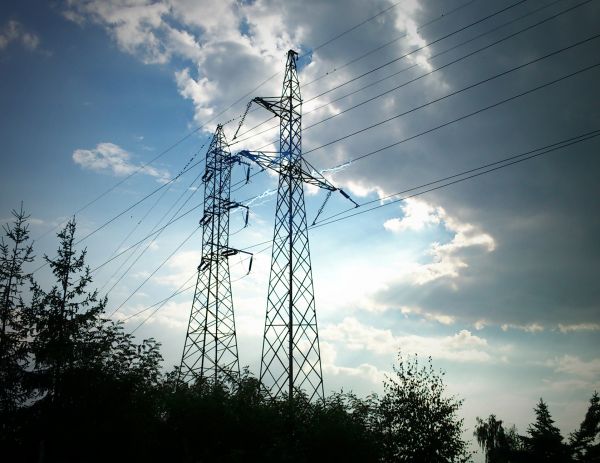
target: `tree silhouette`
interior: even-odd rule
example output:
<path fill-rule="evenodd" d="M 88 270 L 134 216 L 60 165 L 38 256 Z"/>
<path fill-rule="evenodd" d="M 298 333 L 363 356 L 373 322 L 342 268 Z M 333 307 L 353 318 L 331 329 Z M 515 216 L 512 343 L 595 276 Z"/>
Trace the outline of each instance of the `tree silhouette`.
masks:
<path fill-rule="evenodd" d="M 495 415 L 491 414 L 485 421 L 478 417 L 476 419 L 476 424 L 474 432 L 477 442 L 484 452 L 486 463 L 513 463 L 519 461 L 526 461 L 526 455 L 524 454 L 523 439 L 518 433 L 514 425 L 507 430 L 504 429 L 502 420 L 498 420 Z"/>
<path fill-rule="evenodd" d="M 30 333 L 34 339 L 31 350 L 35 357 L 35 375 L 39 395 L 48 394 L 51 401 L 59 402 L 64 378 L 76 365 L 85 364 L 90 361 L 87 336 L 93 329 L 107 301 L 99 299 L 96 291 L 88 294 L 87 287 L 91 280 L 90 269 L 85 266 L 85 249 L 78 254 L 74 247 L 76 224 L 72 218 L 57 235 L 60 240 L 56 258 L 43 257 L 51 269 L 56 282 L 49 291 L 44 291 L 37 282 L 32 282 L 32 301 L 28 312 Z"/>
<path fill-rule="evenodd" d="M 24 341 L 23 306 L 21 295 L 22 287 L 29 277 L 24 268 L 25 265 L 33 261 L 33 250 L 29 239 L 28 218 L 21 205 L 20 211 L 13 210 L 12 214 L 14 218 L 12 225 L 7 224 L 3 226 L 5 236 L 0 240 L 0 435 L 6 437 L 8 430 L 8 421 L 13 419 L 18 406 L 26 399 L 26 392 L 23 386 L 23 374 L 27 358 L 27 347 Z M 5 439 L 0 438 L 0 443 Z"/>
<path fill-rule="evenodd" d="M 501 461 L 498 456 L 498 454 L 502 448 L 506 446 L 506 441 L 502 420 L 497 420 L 495 415 L 491 414 L 485 422 L 479 417 L 476 418 L 477 423 L 475 429 L 474 434 L 480 447 L 484 450 L 486 463 L 496 463 Z"/>
<path fill-rule="evenodd" d="M 398 356 L 398 365 L 394 367 L 394 374 L 384 381 L 384 393 L 380 405 L 380 423 L 383 441 L 384 461 L 426 462 L 430 463 L 443 462 L 461 462 L 470 460 L 470 455 L 466 449 L 466 443 L 461 437 L 463 421 L 457 417 L 457 412 L 463 402 L 455 398 L 444 396 L 445 386 L 443 382 L 443 372 L 439 373 L 434 370 L 430 357 L 426 366 L 420 367 L 417 356 L 404 358 L 400 352 Z"/>
<path fill-rule="evenodd" d="M 527 431 L 529 435 L 524 438 L 526 449 L 532 461 L 539 462 L 549 462 L 564 463 L 572 460 L 558 428 L 555 426 L 547 405 L 542 398 L 534 409 L 536 416 L 536 421 L 530 425 Z"/>
<path fill-rule="evenodd" d="M 596 390 L 590 400 L 590 404 L 583 421 L 580 425 L 579 429 L 570 435 L 569 443 L 572 450 L 575 461 L 588 463 L 595 462 L 600 462 L 600 398 Z"/>

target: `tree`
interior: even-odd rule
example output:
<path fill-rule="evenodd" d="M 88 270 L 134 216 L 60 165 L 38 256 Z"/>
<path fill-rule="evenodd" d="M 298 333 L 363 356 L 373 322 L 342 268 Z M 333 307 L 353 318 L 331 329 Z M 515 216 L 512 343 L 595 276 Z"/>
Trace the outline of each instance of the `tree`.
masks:
<path fill-rule="evenodd" d="M 541 398 L 534 410 L 536 415 L 536 421 L 530 425 L 527 431 L 529 435 L 524 438 L 526 450 L 529 455 L 530 461 L 541 462 L 550 462 L 563 463 L 571 461 L 567 447 L 563 442 L 563 438 L 560 433 L 559 429 L 555 426 L 547 405 Z"/>
<path fill-rule="evenodd" d="M 486 463 L 510 463 L 520 461 L 525 461 L 525 455 L 523 454 L 522 437 L 518 435 L 517 428 L 513 425 L 507 430 L 504 429 L 502 420 L 497 420 L 495 415 L 491 414 L 486 421 L 478 417 L 476 419 L 476 424 L 474 432 L 477 442 L 484 452 Z"/>
<path fill-rule="evenodd" d="M 502 420 L 497 420 L 495 415 L 491 414 L 485 422 L 479 417 L 476 418 L 477 423 L 475 428 L 474 435 L 479 445 L 485 453 L 485 459 L 486 463 L 496 463 L 501 461 L 497 455 L 505 445 L 505 436 L 504 429 L 502 425 Z"/>
<path fill-rule="evenodd" d="M 575 461 L 588 463 L 595 462 L 600 462 L 600 398 L 596 390 L 590 400 L 590 404 L 583 421 L 580 425 L 579 429 L 570 435 L 569 443 L 572 450 Z"/>
<path fill-rule="evenodd" d="M 456 416 L 462 402 L 454 397 L 445 397 L 444 373 L 434 371 L 430 357 L 426 366 L 420 367 L 417 356 L 405 359 L 400 352 L 398 356 L 398 365 L 394 367 L 394 375 L 387 378 L 384 382 L 384 394 L 381 399 L 379 408 L 380 426 L 383 442 L 384 461 L 425 462 L 429 463 L 446 462 L 463 462 L 470 461 L 471 457 L 466 448 L 467 444 L 461 437 L 464 422 Z"/>
<path fill-rule="evenodd" d="M 0 243 L 0 413 L 3 428 L 7 414 L 12 413 L 25 397 L 25 392 L 22 386 L 23 373 L 27 354 L 26 344 L 24 340 L 24 329 L 22 311 L 23 305 L 21 295 L 23 284 L 28 281 L 29 275 L 25 271 L 24 266 L 33 261 L 33 249 L 29 239 L 28 216 L 24 213 L 22 205 L 19 211 L 12 210 L 14 221 L 12 225 L 3 225 L 5 234 Z"/>
<path fill-rule="evenodd" d="M 30 334 L 33 340 L 31 349 L 35 359 L 35 372 L 36 386 L 40 395 L 48 394 L 51 401 L 58 402 L 65 376 L 77 365 L 84 365 L 91 360 L 89 355 L 95 350 L 89 348 L 90 334 L 96 329 L 100 315 L 104 310 L 106 299 L 99 299 L 96 291 L 87 293 L 87 286 L 91 283 L 90 268 L 85 266 L 85 249 L 78 254 L 74 247 L 76 224 L 72 218 L 57 235 L 59 239 L 59 247 L 55 258 L 44 257 L 57 282 L 49 291 L 45 291 L 36 282 L 32 280 L 32 301 L 28 312 Z"/>

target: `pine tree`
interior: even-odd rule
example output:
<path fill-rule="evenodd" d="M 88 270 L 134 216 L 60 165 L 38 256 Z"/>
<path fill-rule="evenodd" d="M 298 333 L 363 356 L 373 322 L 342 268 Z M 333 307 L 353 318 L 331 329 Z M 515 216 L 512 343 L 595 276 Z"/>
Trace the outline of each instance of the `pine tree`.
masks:
<path fill-rule="evenodd" d="M 78 365 L 84 365 L 91 361 L 95 350 L 90 343 L 90 334 L 97 330 L 106 303 L 106 299 L 99 299 L 97 291 L 87 292 L 87 286 L 91 283 L 90 268 L 85 266 L 86 249 L 78 253 L 74 248 L 76 224 L 73 218 L 57 235 L 59 239 L 59 247 L 55 258 L 44 257 L 53 273 L 56 283 L 49 291 L 45 291 L 34 281 L 32 285 L 32 301 L 29 313 L 33 338 L 32 349 L 35 359 L 35 375 L 39 395 L 48 395 L 52 402 L 59 401 L 65 377 Z"/>
<path fill-rule="evenodd" d="M 596 391 L 590 400 L 590 404 L 584 420 L 577 431 L 571 434 L 570 439 L 570 446 L 573 452 L 575 461 L 589 463 L 596 462 L 600 462 L 600 397 Z"/>
<path fill-rule="evenodd" d="M 5 234 L 2 238 L 0 244 L 0 391 L 0 414 L 4 426 L 6 414 L 14 412 L 25 397 L 25 392 L 22 386 L 22 380 L 27 354 L 26 342 L 24 342 L 23 305 L 21 297 L 22 286 L 29 279 L 29 275 L 25 271 L 25 265 L 33 261 L 33 249 L 29 239 L 28 216 L 24 213 L 22 204 L 20 210 L 11 212 L 14 218 L 13 225 L 3 225 Z"/>
<path fill-rule="evenodd" d="M 560 433 L 559 429 L 555 426 L 547 405 L 541 398 L 534 410 L 536 415 L 536 421 L 528 427 L 528 432 L 529 436 L 525 437 L 525 441 L 528 453 L 531 461 L 540 462 L 549 462 L 563 463 L 571 461 L 568 450 L 563 442 L 563 438 Z"/>

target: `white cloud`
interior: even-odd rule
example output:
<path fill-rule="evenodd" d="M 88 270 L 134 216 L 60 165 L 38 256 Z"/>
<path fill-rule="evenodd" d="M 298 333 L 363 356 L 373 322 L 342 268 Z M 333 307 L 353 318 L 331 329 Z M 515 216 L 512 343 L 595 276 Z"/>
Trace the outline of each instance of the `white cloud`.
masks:
<path fill-rule="evenodd" d="M 482 248 L 487 252 L 494 251 L 496 244 L 492 236 L 481 231 L 471 224 L 462 222 L 456 218 L 451 216 L 441 207 L 432 205 L 421 199 L 409 198 L 402 205 L 403 217 L 391 219 L 384 223 L 384 228 L 394 233 L 399 233 L 407 231 L 421 231 L 433 225 L 441 225 L 448 231 L 454 234 L 453 238 L 447 243 L 434 242 L 430 247 L 429 252 L 433 262 L 413 265 L 409 276 L 414 284 L 422 285 L 444 277 L 449 278 L 456 278 L 460 276 L 460 270 L 468 267 L 468 264 L 460 252 L 473 247 Z"/>
<path fill-rule="evenodd" d="M 363 324 L 353 317 L 347 317 L 338 324 L 325 326 L 321 331 L 321 337 L 326 341 L 333 343 L 341 343 L 345 349 L 357 351 L 366 351 L 381 355 L 395 354 L 400 350 L 409 353 L 413 353 L 458 362 L 486 362 L 491 360 L 487 340 L 473 334 L 467 330 L 462 330 L 451 336 L 430 337 L 414 335 L 408 335 L 396 336 L 390 331 Z"/>
<path fill-rule="evenodd" d="M 72 156 L 74 162 L 79 165 L 84 169 L 99 172 L 109 172 L 116 176 L 125 176 L 137 172 L 151 176 L 156 178 L 160 181 L 168 181 L 170 177 L 168 170 L 159 169 L 148 165 L 137 164 L 131 161 L 131 154 L 114 143 L 104 143 L 99 143 L 95 149 L 79 149 L 75 150 Z"/>
<path fill-rule="evenodd" d="M 547 362 L 547 365 L 553 367 L 556 372 L 569 374 L 569 375 L 581 377 L 589 379 L 600 377 L 600 358 L 596 358 L 588 361 L 583 360 L 576 356 L 568 355 L 563 355 L 565 356 L 555 358 Z"/>
<path fill-rule="evenodd" d="M 70 0 L 68 9 L 62 14 L 68 19 L 81 24 L 87 19 L 105 26 L 122 50 L 137 55 L 146 63 L 164 63 L 168 61 L 170 54 L 160 37 L 160 28 L 162 24 L 162 16 L 168 12 L 169 8 L 164 2 L 154 2 L 143 0 L 112 0 L 108 1 L 102 0 Z"/>
<path fill-rule="evenodd" d="M 440 224 L 445 213 L 441 207 L 435 207 L 423 201 L 409 198 L 405 200 L 401 207 L 403 211 L 403 217 L 390 219 L 384 223 L 384 228 L 390 231 L 397 233 L 408 230 L 418 231 L 422 230 L 427 226 Z"/>
<path fill-rule="evenodd" d="M 543 332 L 545 328 L 541 324 L 537 323 L 531 323 L 526 325 L 512 324 L 502 324 L 500 328 L 504 331 L 511 329 L 523 331 L 531 333 Z"/>
<path fill-rule="evenodd" d="M 420 315 L 428 320 L 435 321 L 441 324 L 447 325 L 451 325 L 455 322 L 455 318 L 449 315 L 438 313 L 433 313 L 424 311 L 419 307 L 409 307 L 405 306 L 400 309 L 402 314 L 406 315 L 413 314 Z"/>
<path fill-rule="evenodd" d="M 34 50 L 38 48 L 40 40 L 38 36 L 34 33 L 26 30 L 20 22 L 13 20 L 9 20 L 0 30 L 0 50 L 7 48 L 12 42 L 20 43 L 25 48 L 29 50 Z"/>
<path fill-rule="evenodd" d="M 577 324 L 559 324 L 558 327 L 561 333 L 566 333 L 572 332 L 589 331 L 600 331 L 600 324 L 596 323 L 581 323 Z"/>
<path fill-rule="evenodd" d="M 175 254 L 167 263 L 167 267 L 169 270 L 168 274 L 164 275 L 158 275 L 153 278 L 153 281 L 159 284 L 169 286 L 173 288 L 177 288 L 190 278 L 191 275 L 196 273 L 201 260 L 202 255 L 201 251 L 184 251 Z"/>

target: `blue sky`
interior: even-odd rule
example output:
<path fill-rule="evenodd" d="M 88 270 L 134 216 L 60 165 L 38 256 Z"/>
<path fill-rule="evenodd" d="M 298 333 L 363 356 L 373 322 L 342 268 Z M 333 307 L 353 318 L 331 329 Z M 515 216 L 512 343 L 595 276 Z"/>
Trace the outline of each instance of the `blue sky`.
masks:
<path fill-rule="evenodd" d="M 240 115 L 250 97 L 240 98 L 279 71 L 250 96 L 278 95 L 287 50 L 314 51 L 300 71 L 306 126 L 336 116 L 304 132 L 303 141 L 308 160 L 320 169 L 341 165 L 359 156 L 416 135 L 411 139 L 326 175 L 360 202 L 375 201 L 394 193 L 599 129 L 598 90 L 598 1 L 446 2 L 407 0 L 326 45 L 331 38 L 394 4 L 384 0 L 312 2 L 259 0 L 253 2 L 162 0 L 72 0 L 64 2 L 4 1 L 0 7 L 0 135 L 3 141 L 0 216 L 4 223 L 21 200 L 29 214 L 38 257 L 55 249 L 54 227 L 116 183 L 138 172 L 76 216 L 81 238 L 175 176 L 209 139 L 216 124 Z M 463 414 L 470 429 L 476 417 L 493 413 L 524 430 L 533 417 L 533 405 L 543 396 L 565 434 L 576 427 L 600 378 L 600 301 L 596 268 L 599 260 L 597 199 L 598 137 L 546 155 L 310 231 L 311 245 L 326 390 L 381 391 L 381 379 L 393 364 L 397 350 L 433 356 L 435 365 L 446 370 L 450 391 L 465 399 Z M 109 312 L 122 305 L 114 318 L 124 318 L 172 294 L 194 271 L 200 256 L 200 234 L 195 234 L 132 296 L 133 292 L 198 225 L 199 210 L 168 227 L 109 293 Z M 194 193 L 199 166 L 164 189 L 83 241 L 92 269 L 105 262 L 131 232 L 123 247 L 145 237 L 167 212 L 171 214 L 189 197 L 182 212 L 201 203 L 201 190 Z M 233 284 L 241 361 L 257 373 L 266 299 L 269 250 L 257 255 L 251 275 L 244 277 L 247 262 L 231 261 Z M 189 291 L 171 300 L 135 333 L 161 340 L 167 367 L 179 362 L 192 297 Z M 232 244 L 240 248 L 271 239 L 275 196 L 252 202 L 249 228 L 243 229 L 241 215 L 232 218 Z M 263 172 L 233 194 L 238 201 L 275 189 L 277 179 Z M 489 78 L 494 79 L 338 142 L 334 140 Z M 269 121 L 231 149 L 255 149 L 275 140 L 276 131 L 261 133 Z M 129 253 L 94 272 L 95 284 L 106 292 L 116 280 L 107 281 Z M 552 81 L 557 82 L 423 135 L 419 134 Z M 314 218 L 325 194 L 306 190 L 309 222 Z M 334 197 L 323 214 L 328 217 L 350 207 L 343 198 Z M 242 133 L 266 119 L 269 115 L 257 110 L 248 115 Z M 140 168 L 191 131 L 195 133 L 151 164 Z M 127 319 L 126 329 L 135 329 L 145 316 Z M 224 125 L 230 140 L 238 124 Z M 337 116 L 341 111 L 373 98 L 370 102 Z M 443 65 L 440 70 L 392 90 Z M 42 268 L 35 277 L 49 281 Z M 523 68 L 495 77 L 523 63 Z M 359 79 L 351 79 L 391 62 Z"/>

